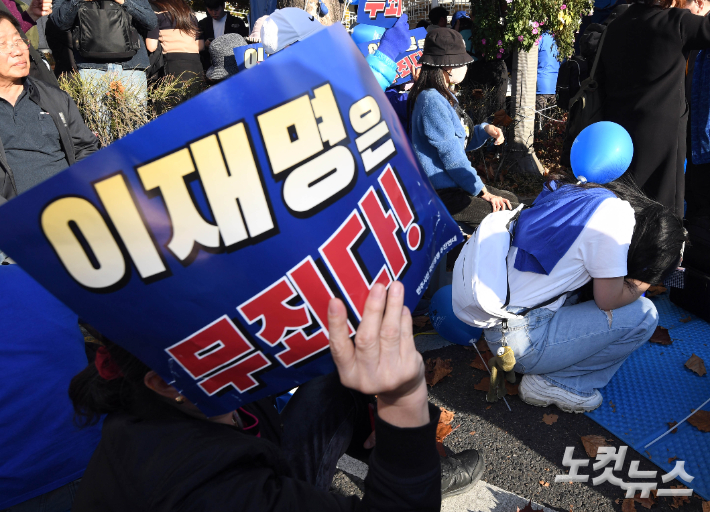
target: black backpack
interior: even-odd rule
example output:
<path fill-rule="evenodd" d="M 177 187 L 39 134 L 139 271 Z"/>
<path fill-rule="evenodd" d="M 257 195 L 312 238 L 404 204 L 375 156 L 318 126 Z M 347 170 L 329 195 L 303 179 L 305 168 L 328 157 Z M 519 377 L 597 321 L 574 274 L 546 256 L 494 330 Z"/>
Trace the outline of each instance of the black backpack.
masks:
<path fill-rule="evenodd" d="M 81 1 L 72 32 L 72 47 L 84 58 L 96 61 L 109 62 L 117 62 L 129 60 L 140 50 L 140 37 L 136 29 L 132 24 L 132 17 L 124 8 L 113 0 Z"/>
<path fill-rule="evenodd" d="M 557 106 L 564 110 L 569 110 L 571 101 L 579 91 L 582 83 L 589 77 L 592 65 L 598 52 L 602 34 L 611 22 L 628 8 L 628 4 L 622 4 L 614 9 L 602 24 L 595 23 L 589 24 L 580 38 L 580 54 L 572 56 L 560 65 L 556 86 Z"/>

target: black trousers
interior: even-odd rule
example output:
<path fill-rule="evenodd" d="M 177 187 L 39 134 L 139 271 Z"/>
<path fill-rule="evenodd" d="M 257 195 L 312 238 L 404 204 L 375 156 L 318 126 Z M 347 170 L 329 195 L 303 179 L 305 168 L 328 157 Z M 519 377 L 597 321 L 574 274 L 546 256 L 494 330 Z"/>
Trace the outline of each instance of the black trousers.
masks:
<path fill-rule="evenodd" d="M 447 188 L 436 191 L 449 212 L 456 221 L 464 224 L 473 229 L 477 228 L 485 217 L 489 214 L 493 212 L 492 205 L 488 202 L 478 197 L 475 197 L 462 189 L 458 188 Z M 510 192 L 494 188 L 486 185 L 487 190 L 494 195 L 500 196 L 510 201 L 513 209 L 519 205 L 519 201 L 516 195 Z"/>
<path fill-rule="evenodd" d="M 345 452 L 359 460 L 367 460 L 371 451 L 363 449 L 363 444 L 372 431 L 370 420 L 369 404 L 373 402 L 373 398 L 346 388 L 341 384 L 337 372 L 314 379 L 299 387 L 281 414 L 281 436 L 280 443 L 282 451 L 294 472 L 294 476 L 325 491 L 329 490 L 336 468 L 337 462 Z"/>

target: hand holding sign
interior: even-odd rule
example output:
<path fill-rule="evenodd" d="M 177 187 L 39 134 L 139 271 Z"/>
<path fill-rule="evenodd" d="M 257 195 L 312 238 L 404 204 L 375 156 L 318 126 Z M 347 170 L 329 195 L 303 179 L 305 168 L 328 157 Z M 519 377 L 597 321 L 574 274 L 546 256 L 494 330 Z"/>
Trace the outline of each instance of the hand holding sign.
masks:
<path fill-rule="evenodd" d="M 331 351 L 343 385 L 366 394 L 378 396 L 378 415 L 390 424 L 400 427 L 418 427 L 429 422 L 426 384 L 424 378 L 424 366 L 421 354 L 416 350 L 412 333 L 412 322 L 410 312 L 404 305 L 404 286 L 399 282 L 393 282 L 388 293 L 382 284 L 374 285 L 365 304 L 363 317 L 356 334 L 354 344 L 349 338 L 350 334 L 345 306 L 338 298 L 330 301 L 328 312 Z"/>

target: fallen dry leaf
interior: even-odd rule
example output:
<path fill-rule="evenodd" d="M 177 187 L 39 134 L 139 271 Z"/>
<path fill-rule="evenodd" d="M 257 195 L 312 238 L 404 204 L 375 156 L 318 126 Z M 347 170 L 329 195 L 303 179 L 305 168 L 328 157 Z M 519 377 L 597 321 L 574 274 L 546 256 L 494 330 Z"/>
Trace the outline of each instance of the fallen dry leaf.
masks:
<path fill-rule="evenodd" d="M 440 408 L 441 412 L 440 416 L 439 423 L 447 424 L 447 425 L 451 423 L 453 420 L 455 413 L 451 411 L 449 411 L 443 408 Z"/>
<path fill-rule="evenodd" d="M 488 371 L 488 370 L 481 359 L 477 354 L 475 358 L 469 365 L 470 366 L 476 369 L 484 371 Z M 482 354 L 484 358 L 486 358 L 486 365 L 492 356 L 490 353 L 486 354 Z M 487 356 L 485 355 L 490 355 L 490 357 L 485 357 Z"/>
<path fill-rule="evenodd" d="M 710 501 L 704 501 L 702 504 L 702 512 L 710 512 Z"/>
<path fill-rule="evenodd" d="M 655 286 L 655 285 L 649 287 L 645 295 L 646 298 L 650 298 L 655 296 L 666 292 L 667 290 L 665 287 L 661 286 Z"/>
<path fill-rule="evenodd" d="M 622 503 L 622 512 L 635 512 L 636 510 L 634 499 L 624 499 Z"/>
<path fill-rule="evenodd" d="M 670 337 L 667 329 L 660 326 L 657 326 L 653 334 L 649 340 L 652 343 L 656 343 L 662 345 L 669 345 L 673 343 Z"/>
<path fill-rule="evenodd" d="M 597 457 L 597 452 L 599 447 L 608 446 L 606 440 L 603 436 L 593 435 L 587 436 L 581 436 L 581 439 L 584 446 L 586 452 L 589 457 Z"/>
<path fill-rule="evenodd" d="M 701 410 L 696 413 L 687 420 L 687 422 L 695 427 L 702 432 L 710 432 L 710 412 Z"/>
<path fill-rule="evenodd" d="M 540 485 L 541 485 L 545 487 L 549 487 L 550 486 L 549 482 L 543 481 L 545 480 L 541 480 L 539 481 Z"/>
<path fill-rule="evenodd" d="M 487 376 L 481 379 L 474 387 L 475 390 L 479 390 L 481 391 L 488 392 L 488 391 L 490 384 L 490 378 L 491 377 Z"/>
<path fill-rule="evenodd" d="M 429 358 L 425 364 L 425 379 L 428 385 L 433 386 L 443 379 L 445 377 L 450 375 L 453 370 L 450 358 L 445 360 L 440 358 L 433 359 Z"/>
<path fill-rule="evenodd" d="M 678 457 L 674 457 L 676 456 L 672 457 L 668 459 L 668 463 L 674 462 L 673 461 L 678 459 Z"/>
<path fill-rule="evenodd" d="M 542 421 L 548 425 L 552 425 L 554 423 L 558 420 L 558 415 L 552 414 L 544 414 L 543 417 Z"/>
<path fill-rule="evenodd" d="M 634 499 L 637 503 L 641 504 L 644 508 L 649 509 L 655 504 L 655 500 L 654 497 L 650 496 L 647 498 L 641 498 L 640 493 L 634 497 Z"/>
<path fill-rule="evenodd" d="M 677 425 L 677 422 L 668 422 L 667 424 L 669 429 Z M 670 432 L 673 434 L 677 434 L 678 430 L 679 429 L 675 428 Z"/>
<path fill-rule="evenodd" d="M 684 504 L 691 502 L 688 496 L 673 496 L 673 500 L 671 504 L 671 508 L 678 509 L 684 506 Z M 686 489 L 688 488 L 682 485 L 672 486 L 671 485 L 670 489 Z"/>
<path fill-rule="evenodd" d="M 692 321 L 692 316 L 688 316 L 688 317 L 680 319 L 680 322 L 684 323 L 688 323 L 688 322 Z"/>
<path fill-rule="evenodd" d="M 505 110 L 502 109 L 494 113 L 493 118 L 491 124 L 498 126 L 508 127 L 513 121 L 511 117 L 507 114 Z"/>
<path fill-rule="evenodd" d="M 492 405 L 490 405 L 486 407 L 486 410 L 491 409 Z"/>
<path fill-rule="evenodd" d="M 490 352 L 490 350 L 485 339 L 482 337 L 477 343 L 476 345 L 478 349 L 482 354 L 486 352 Z"/>
<path fill-rule="evenodd" d="M 468 434 L 470 435 L 475 435 L 476 433 L 477 432 L 473 431 Z"/>
<path fill-rule="evenodd" d="M 506 380 L 505 384 L 508 395 L 518 395 L 518 393 L 519 381 L 514 384 L 512 384 Z"/>
<path fill-rule="evenodd" d="M 707 373 L 706 370 L 703 359 L 694 354 L 693 353 L 691 357 L 687 362 L 686 360 L 685 366 L 700 376 L 704 376 Z"/>
<path fill-rule="evenodd" d="M 439 442 L 443 442 L 446 437 L 452 432 L 453 429 L 450 424 L 440 423 L 437 425 L 436 436 L 436 440 Z"/>
<path fill-rule="evenodd" d="M 436 444 L 436 446 L 437 450 L 441 457 L 447 457 L 447 454 L 444 448 L 443 443 L 437 441 Z"/>
<path fill-rule="evenodd" d="M 536 510 L 532 508 L 532 504 L 530 500 L 529 503 L 522 509 L 520 509 L 517 507 L 516 506 L 517 512 L 533 512 Z"/>

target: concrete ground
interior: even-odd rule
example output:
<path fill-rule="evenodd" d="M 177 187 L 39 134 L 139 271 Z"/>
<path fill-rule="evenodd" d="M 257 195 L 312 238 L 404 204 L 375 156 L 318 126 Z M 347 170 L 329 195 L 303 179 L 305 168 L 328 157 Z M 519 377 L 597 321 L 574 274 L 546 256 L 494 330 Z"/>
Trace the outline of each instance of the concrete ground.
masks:
<path fill-rule="evenodd" d="M 625 491 L 607 482 L 597 486 L 587 483 L 555 483 L 555 475 L 567 473 L 568 468 L 561 466 L 566 446 L 575 446 L 574 458 L 586 458 L 580 436 L 603 435 L 612 446 L 619 447 L 625 444 L 585 415 L 564 413 L 554 407 L 540 408 L 527 405 L 516 396 L 507 396 L 512 412 L 502 402 L 487 404 L 484 393 L 473 388 L 487 374 L 469 366 L 476 355 L 475 349 L 450 344 L 437 335 L 418 335 L 415 340 L 425 359 L 439 357 L 452 360 L 453 373 L 430 389 L 430 399 L 434 404 L 454 412 L 453 431 L 444 441 L 445 450 L 451 455 L 473 447 L 483 453 L 486 463 L 483 481 L 466 494 L 444 500 L 441 510 L 515 512 L 517 507 L 522 508 L 530 500 L 549 510 L 603 512 L 620 511 Z M 365 465 L 358 461 L 343 459 L 331 491 L 347 495 L 362 494 Z M 654 511 L 702 511 L 702 500 L 695 496 L 682 503 L 671 498 L 659 498 L 650 508 Z M 658 468 L 629 447 L 622 472 L 616 474 L 627 480 L 630 461 L 640 460 L 640 471 L 652 471 Z M 550 425 L 542 421 L 544 414 L 558 415 L 557 421 Z M 596 477 L 600 472 L 592 472 L 590 467 L 586 473 Z M 634 506 L 640 512 L 646 509 L 638 503 Z M 659 487 L 668 487 L 659 478 Z"/>

